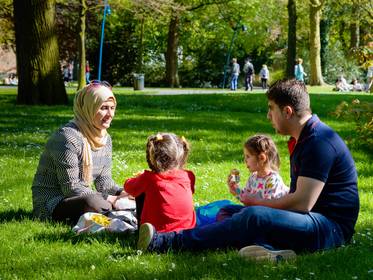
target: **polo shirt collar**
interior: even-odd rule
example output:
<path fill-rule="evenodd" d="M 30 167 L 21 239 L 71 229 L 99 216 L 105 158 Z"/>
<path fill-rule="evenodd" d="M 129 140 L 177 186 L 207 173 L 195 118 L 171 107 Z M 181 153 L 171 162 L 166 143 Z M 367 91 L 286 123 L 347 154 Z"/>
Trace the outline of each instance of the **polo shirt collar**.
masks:
<path fill-rule="evenodd" d="M 313 114 L 309 120 L 308 120 L 303 128 L 299 137 L 298 141 L 298 143 L 294 137 L 290 137 L 290 138 L 288 141 L 288 146 L 289 154 L 291 155 L 293 152 L 295 148 L 296 144 L 301 142 L 308 138 L 312 133 L 313 132 L 313 128 L 320 122 L 320 120 L 316 114 Z"/>

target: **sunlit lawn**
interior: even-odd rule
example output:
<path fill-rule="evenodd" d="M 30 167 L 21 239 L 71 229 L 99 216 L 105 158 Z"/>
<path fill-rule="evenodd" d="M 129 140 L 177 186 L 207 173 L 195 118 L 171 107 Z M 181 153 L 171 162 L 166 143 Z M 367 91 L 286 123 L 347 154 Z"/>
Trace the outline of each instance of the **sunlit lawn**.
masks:
<path fill-rule="evenodd" d="M 336 119 L 330 113 L 340 101 L 353 99 L 372 100 L 372 94 L 352 94 L 322 93 L 324 89 L 313 88 L 311 95 L 313 110 L 323 120 L 339 132 L 349 145 L 356 163 L 359 175 L 359 188 L 361 200 L 361 209 L 353 243 L 345 247 L 318 253 L 300 255 L 296 260 L 277 264 L 246 262 L 238 257 L 235 250 L 194 253 L 142 254 L 135 249 L 135 237 L 116 235 L 75 236 L 68 226 L 46 222 L 33 221 L 31 213 L 32 208 L 31 189 L 32 179 L 44 144 L 51 133 L 72 118 L 72 94 L 69 95 L 70 105 L 53 107 L 41 106 L 15 106 L 15 88 L 0 89 L 0 254 L 0 279 L 298 279 L 373 279 L 373 157 L 372 150 L 357 141 L 353 123 Z M 225 186 L 226 175 L 233 166 L 240 169 L 245 179 L 248 174 L 242 162 L 242 144 L 250 135 L 260 132 L 270 134 L 278 146 L 282 160 L 281 175 L 289 184 L 289 162 L 286 145 L 287 137 L 276 135 L 266 117 L 267 104 L 263 93 L 252 94 L 244 93 L 205 95 L 157 96 L 134 94 L 132 89 L 114 89 L 118 100 L 118 108 L 110 133 L 113 139 L 113 177 L 120 186 L 127 177 L 146 167 L 145 144 L 147 136 L 158 131 L 170 131 L 186 137 L 193 146 L 188 166 L 197 176 L 195 202 L 200 205 L 219 199 L 231 198 Z"/>

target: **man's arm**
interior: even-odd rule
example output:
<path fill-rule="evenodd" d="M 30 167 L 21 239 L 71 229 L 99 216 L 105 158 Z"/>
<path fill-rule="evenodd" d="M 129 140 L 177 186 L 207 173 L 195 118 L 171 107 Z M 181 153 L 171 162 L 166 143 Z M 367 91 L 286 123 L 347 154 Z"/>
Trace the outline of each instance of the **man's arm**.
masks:
<path fill-rule="evenodd" d="M 241 197 L 241 201 L 247 206 L 252 206 L 257 205 L 280 209 L 297 211 L 300 212 L 307 212 L 311 211 L 317 200 L 325 184 L 324 182 L 309 177 L 305 177 L 299 176 L 297 182 L 297 188 L 295 192 L 289 194 L 277 199 L 266 200 L 264 199 L 256 199 L 248 197 Z"/>

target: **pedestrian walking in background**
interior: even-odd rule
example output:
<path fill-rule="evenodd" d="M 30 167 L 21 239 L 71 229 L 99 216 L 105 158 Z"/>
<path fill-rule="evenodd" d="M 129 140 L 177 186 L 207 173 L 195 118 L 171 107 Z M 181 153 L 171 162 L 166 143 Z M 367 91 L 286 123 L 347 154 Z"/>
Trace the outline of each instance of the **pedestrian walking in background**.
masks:
<path fill-rule="evenodd" d="M 231 90 L 235 91 L 236 90 L 237 90 L 238 79 L 240 72 L 240 66 L 237 62 L 237 60 L 238 59 L 234 58 L 232 60 L 233 65 L 232 66 L 231 87 Z"/>
<path fill-rule="evenodd" d="M 253 77 L 255 73 L 254 67 L 249 58 L 248 58 L 245 63 L 244 67 L 245 79 L 245 90 L 248 91 L 250 87 L 251 92 L 253 89 Z"/>
<path fill-rule="evenodd" d="M 269 78 L 269 71 L 267 65 L 263 64 L 259 74 L 261 79 L 261 83 L 262 89 L 267 89 L 268 82 Z"/>
<path fill-rule="evenodd" d="M 85 72 L 86 83 L 89 84 L 90 82 L 90 69 L 89 62 L 87 59 L 86 63 Z"/>
<path fill-rule="evenodd" d="M 304 82 L 304 76 L 307 76 L 307 74 L 305 73 L 302 65 L 303 61 L 301 58 L 298 58 L 296 61 L 296 63 L 294 71 L 294 75 L 296 80 Z"/>

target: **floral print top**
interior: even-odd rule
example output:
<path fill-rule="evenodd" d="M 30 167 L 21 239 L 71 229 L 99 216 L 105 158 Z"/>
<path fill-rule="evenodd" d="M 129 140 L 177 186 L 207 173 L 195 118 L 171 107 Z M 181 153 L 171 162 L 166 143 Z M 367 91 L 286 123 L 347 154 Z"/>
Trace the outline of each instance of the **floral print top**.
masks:
<path fill-rule="evenodd" d="M 244 189 L 243 188 L 242 192 L 248 192 L 250 196 L 256 198 L 265 199 L 269 199 L 278 198 L 283 196 L 289 192 L 289 188 L 285 185 L 279 173 L 273 171 L 264 177 L 257 176 L 257 172 L 253 172 L 253 173 L 249 178 Z"/>

